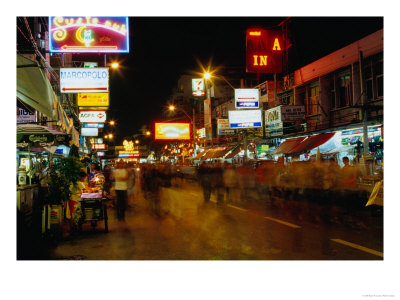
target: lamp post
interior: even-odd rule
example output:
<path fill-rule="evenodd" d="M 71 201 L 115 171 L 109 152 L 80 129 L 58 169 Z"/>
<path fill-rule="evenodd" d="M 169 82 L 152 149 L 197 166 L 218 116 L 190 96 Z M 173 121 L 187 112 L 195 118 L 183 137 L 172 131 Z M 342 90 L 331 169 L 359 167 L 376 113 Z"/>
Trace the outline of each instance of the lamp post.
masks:
<path fill-rule="evenodd" d="M 206 89 L 208 93 L 207 85 L 207 81 L 211 79 L 212 77 L 219 78 L 223 79 L 234 91 L 235 89 L 235 88 L 224 76 L 220 75 L 216 75 L 211 72 L 206 72 L 203 74 L 204 80 L 205 78 L 206 88 Z M 248 160 L 247 159 L 247 149 L 248 145 L 247 134 L 247 130 L 245 129 L 243 129 L 243 138 L 244 154 L 244 161 Z"/>
<path fill-rule="evenodd" d="M 192 137 L 193 143 L 194 145 L 195 143 L 195 129 L 196 131 L 195 124 L 195 110 L 194 108 L 192 109 L 193 117 L 190 117 L 186 111 L 179 107 L 175 107 L 174 105 L 170 105 L 169 108 L 170 111 L 180 110 L 181 111 L 187 116 L 192 124 L 193 138 Z M 195 147 L 193 148 L 195 149 Z M 195 152 L 195 150 L 193 151 Z"/>

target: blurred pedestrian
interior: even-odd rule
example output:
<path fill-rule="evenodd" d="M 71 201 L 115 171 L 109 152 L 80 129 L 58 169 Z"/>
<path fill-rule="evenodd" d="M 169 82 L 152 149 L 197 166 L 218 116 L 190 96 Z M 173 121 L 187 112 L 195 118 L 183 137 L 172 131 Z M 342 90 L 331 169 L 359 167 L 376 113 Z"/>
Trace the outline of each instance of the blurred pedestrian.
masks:
<path fill-rule="evenodd" d="M 123 161 L 119 161 L 116 165 L 116 169 L 114 171 L 113 176 L 115 181 L 114 186 L 117 198 L 117 203 L 116 207 L 117 211 L 117 217 L 119 221 L 123 221 L 125 218 L 125 212 L 127 204 L 127 196 L 128 184 L 129 174 L 125 167 L 125 165 Z"/>
<path fill-rule="evenodd" d="M 204 203 L 209 203 L 210 199 L 212 186 L 211 185 L 211 169 L 208 165 L 207 163 L 203 162 L 199 167 L 197 172 L 201 187 L 202 187 L 203 191 Z"/>

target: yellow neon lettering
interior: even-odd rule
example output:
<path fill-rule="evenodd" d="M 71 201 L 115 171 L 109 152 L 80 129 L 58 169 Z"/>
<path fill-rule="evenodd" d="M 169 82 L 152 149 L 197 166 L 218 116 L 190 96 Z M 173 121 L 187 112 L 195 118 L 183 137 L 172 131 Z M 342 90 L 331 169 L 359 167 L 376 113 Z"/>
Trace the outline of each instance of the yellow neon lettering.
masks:
<path fill-rule="evenodd" d="M 256 65 L 254 66 L 258 65 L 257 59 L 258 57 L 258 55 L 253 55 L 254 61 L 253 65 Z"/>
<path fill-rule="evenodd" d="M 260 36 L 261 34 L 261 32 L 257 31 L 259 32 L 250 32 L 249 35 L 254 36 Z"/>
<path fill-rule="evenodd" d="M 267 65 L 267 56 L 260 56 L 260 65 Z"/>
<path fill-rule="evenodd" d="M 281 49 L 278 38 L 275 38 L 274 45 L 273 44 L 273 49 L 271 50 L 281 50 Z"/>

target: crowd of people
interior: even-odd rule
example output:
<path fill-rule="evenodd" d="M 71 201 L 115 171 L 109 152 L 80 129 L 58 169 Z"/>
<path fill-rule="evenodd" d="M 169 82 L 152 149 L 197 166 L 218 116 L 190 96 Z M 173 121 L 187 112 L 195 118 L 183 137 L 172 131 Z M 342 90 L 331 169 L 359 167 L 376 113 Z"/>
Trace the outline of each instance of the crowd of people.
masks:
<path fill-rule="evenodd" d="M 252 164 L 237 165 L 218 162 L 205 162 L 196 167 L 195 178 L 202 189 L 204 202 L 209 203 L 213 193 L 216 198 L 217 205 L 221 206 L 225 203 L 245 202 L 251 199 L 264 204 L 273 205 L 276 199 L 282 199 L 287 202 L 300 201 L 308 204 L 315 202 L 322 204 L 343 204 L 347 208 L 362 205 L 362 197 L 366 196 L 358 189 L 357 183 L 363 174 L 362 169 L 356 165 L 351 165 L 348 158 L 344 157 L 342 162 L 344 166 L 340 167 L 334 158 L 320 162 L 293 162 L 287 165 L 282 162 L 265 161 L 256 165 Z M 98 165 L 92 164 L 87 173 L 83 174 L 80 182 L 74 186 L 71 214 L 75 203 L 78 202 L 79 193 L 94 191 L 99 188 L 107 195 L 114 199 L 113 204 L 115 208 L 117 219 L 121 221 L 125 220 L 125 212 L 128 206 L 128 200 L 132 203 L 136 193 L 135 183 L 139 185 L 145 200 L 147 201 L 150 213 L 158 217 L 162 216 L 160 191 L 162 187 L 176 186 L 183 176 L 178 167 L 167 163 L 149 164 L 141 164 L 139 173 L 139 166 L 121 161 L 115 161 L 115 166 L 106 165 L 102 171 Z"/>

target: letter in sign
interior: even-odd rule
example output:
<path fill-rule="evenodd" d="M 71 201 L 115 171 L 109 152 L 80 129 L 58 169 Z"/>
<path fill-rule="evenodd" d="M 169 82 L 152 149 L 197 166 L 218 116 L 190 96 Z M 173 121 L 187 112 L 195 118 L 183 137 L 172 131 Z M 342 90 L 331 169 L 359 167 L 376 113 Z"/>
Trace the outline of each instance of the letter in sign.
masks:
<path fill-rule="evenodd" d="M 280 31 L 268 30 L 256 28 L 246 30 L 246 71 L 253 73 L 282 73 L 282 40 Z"/>

